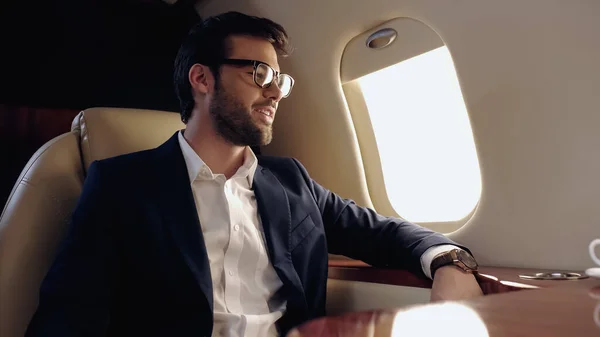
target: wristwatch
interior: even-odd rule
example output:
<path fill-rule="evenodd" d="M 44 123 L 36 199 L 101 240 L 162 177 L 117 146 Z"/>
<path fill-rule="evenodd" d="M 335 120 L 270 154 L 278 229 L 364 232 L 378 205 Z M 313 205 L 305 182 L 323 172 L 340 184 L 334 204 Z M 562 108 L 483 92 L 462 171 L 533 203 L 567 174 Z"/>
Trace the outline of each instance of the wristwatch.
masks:
<path fill-rule="evenodd" d="M 452 265 L 456 266 L 463 270 L 463 271 L 473 273 L 477 271 L 478 265 L 476 261 L 469 253 L 464 250 L 460 249 L 452 249 L 452 250 L 441 253 L 435 256 L 432 261 L 431 266 L 431 275 L 433 280 L 436 270 L 443 266 Z"/>

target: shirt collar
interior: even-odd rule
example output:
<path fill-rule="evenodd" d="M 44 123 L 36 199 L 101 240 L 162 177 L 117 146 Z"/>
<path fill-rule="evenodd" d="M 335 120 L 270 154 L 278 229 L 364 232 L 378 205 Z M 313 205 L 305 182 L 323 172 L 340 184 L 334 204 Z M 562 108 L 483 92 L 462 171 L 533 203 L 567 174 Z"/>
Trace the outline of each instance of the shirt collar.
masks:
<path fill-rule="evenodd" d="M 178 135 L 178 140 L 186 165 L 190 182 L 191 184 L 197 177 L 201 175 L 211 179 L 214 177 L 210 168 L 209 168 L 192 148 L 183 136 L 183 132 L 181 130 Z M 252 186 L 255 173 L 258 165 L 258 161 L 254 153 L 250 147 L 246 147 L 244 155 L 244 162 L 232 178 L 235 177 L 246 177 L 250 187 Z"/>

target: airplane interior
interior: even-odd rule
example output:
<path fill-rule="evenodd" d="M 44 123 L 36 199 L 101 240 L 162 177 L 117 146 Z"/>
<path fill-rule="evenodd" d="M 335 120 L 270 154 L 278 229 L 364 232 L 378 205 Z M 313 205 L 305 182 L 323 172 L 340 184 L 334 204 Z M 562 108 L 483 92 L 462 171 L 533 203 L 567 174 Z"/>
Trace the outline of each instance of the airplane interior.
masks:
<path fill-rule="evenodd" d="M 55 258 L 93 162 L 120 155 L 156 148 L 184 127 L 172 81 L 174 58 L 188 30 L 204 18 L 230 11 L 268 18 L 284 26 L 294 51 L 278 61 L 281 71 L 294 77 L 293 92 L 279 103 L 270 145 L 252 148 L 259 155 L 296 158 L 315 182 L 342 197 L 387 217 L 399 218 L 440 233 L 470 250 L 480 266 L 475 276 L 485 296 L 458 301 L 430 302 L 433 280 L 404 270 L 375 266 L 340 255 L 329 254 L 326 315 L 295 327 L 286 336 L 596 336 L 600 334 L 600 141 L 600 19 L 600 2 L 592 0 L 479 0 L 367 0 L 60 0 L 6 4 L 0 15 L 2 42 L 0 109 L 0 148 L 3 161 L 0 178 L 0 202 L 5 205 L 0 218 L 0 337 L 23 336 L 38 305 L 40 285 Z"/>

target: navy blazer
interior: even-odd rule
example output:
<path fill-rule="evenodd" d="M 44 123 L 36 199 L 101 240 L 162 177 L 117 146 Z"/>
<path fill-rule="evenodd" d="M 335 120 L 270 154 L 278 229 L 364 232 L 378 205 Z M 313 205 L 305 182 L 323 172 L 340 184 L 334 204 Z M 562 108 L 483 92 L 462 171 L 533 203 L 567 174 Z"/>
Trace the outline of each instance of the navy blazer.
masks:
<path fill-rule="evenodd" d="M 211 336 L 213 323 L 213 294 L 209 263 L 185 162 L 176 134 L 158 148 L 94 162 L 91 166 L 66 236 L 55 260 L 41 286 L 38 309 L 28 327 L 27 336 Z M 420 257 L 430 247 L 441 244 L 455 244 L 444 236 L 400 219 L 383 217 L 329 191 L 312 180 L 303 166 L 296 159 L 259 156 L 253 186 L 265 234 L 269 259 L 283 284 L 279 294 L 287 299 L 287 311 L 276 325 L 283 335 L 293 327 L 308 320 L 325 315 L 328 252 L 362 260 L 375 266 L 403 268 L 422 275 Z"/>

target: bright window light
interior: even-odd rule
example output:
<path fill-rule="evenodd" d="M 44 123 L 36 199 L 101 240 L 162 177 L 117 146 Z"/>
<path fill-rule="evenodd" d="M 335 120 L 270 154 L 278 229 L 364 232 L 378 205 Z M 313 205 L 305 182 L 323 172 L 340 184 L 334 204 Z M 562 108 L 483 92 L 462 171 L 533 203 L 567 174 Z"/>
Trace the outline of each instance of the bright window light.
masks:
<path fill-rule="evenodd" d="M 358 80 L 367 105 L 380 156 L 386 190 L 392 206 L 401 217 L 413 222 L 440 222 L 460 220 L 469 214 L 477 204 L 481 193 L 481 176 L 473 136 L 468 116 L 450 53 L 444 46 L 362 77 Z"/>
<path fill-rule="evenodd" d="M 442 336 L 449 337 L 453 336 L 468 337 L 490 337 L 485 323 L 476 311 L 465 305 L 456 303 L 447 303 L 436 303 L 426 306 L 422 306 L 403 311 L 399 311 L 395 314 L 393 319 L 391 336 L 421 335 L 422 336 Z M 435 317 L 436 322 L 432 324 L 432 317 Z M 456 322 L 461 322 L 461 324 L 456 324 Z"/>

